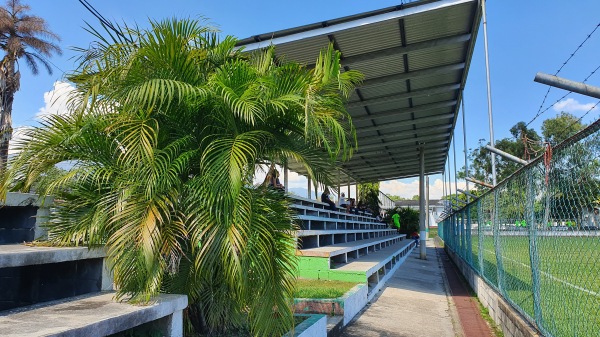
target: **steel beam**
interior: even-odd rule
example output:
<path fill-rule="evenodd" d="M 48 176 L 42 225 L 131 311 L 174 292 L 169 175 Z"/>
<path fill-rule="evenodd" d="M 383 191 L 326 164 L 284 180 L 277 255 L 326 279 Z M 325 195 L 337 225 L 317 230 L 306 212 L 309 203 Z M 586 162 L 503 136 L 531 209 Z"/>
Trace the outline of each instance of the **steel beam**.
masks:
<path fill-rule="evenodd" d="M 485 148 L 490 151 L 510 160 L 523 165 L 527 165 L 528 161 L 519 158 L 513 155 L 500 150 L 489 145 L 486 145 Z"/>
<path fill-rule="evenodd" d="M 494 186 L 490 184 L 468 177 L 465 178 L 465 179 L 476 184 L 486 187 L 490 188 L 494 188 Z"/>
<path fill-rule="evenodd" d="M 406 99 L 411 98 L 434 95 L 435 94 L 446 93 L 450 91 L 460 89 L 460 84 L 451 84 L 449 85 L 444 85 L 417 90 L 411 91 L 411 92 L 368 99 L 364 101 L 354 102 L 350 102 L 345 105 L 347 109 L 358 107 L 363 107 L 368 105 L 372 105 L 382 103 L 388 103 Z M 364 85 L 360 86 L 364 88 Z"/>
<path fill-rule="evenodd" d="M 436 147 L 441 145 L 443 146 L 448 144 L 450 142 L 447 140 L 445 141 L 441 141 L 437 142 L 427 143 L 428 146 L 426 148 Z M 356 151 L 355 154 L 356 155 L 360 156 L 364 154 L 371 153 L 379 151 L 383 151 L 382 150 L 372 151 L 365 151 L 365 149 L 362 150 L 366 152 L 360 152 L 360 149 Z M 394 144 L 382 144 L 376 149 L 388 147 Z M 403 149 L 406 150 L 406 149 L 407 148 Z"/>
<path fill-rule="evenodd" d="M 370 141 L 376 139 L 378 140 L 383 139 L 388 140 L 415 139 L 414 134 L 409 131 L 407 133 L 406 131 L 401 133 L 395 133 L 397 132 L 391 133 L 383 134 L 375 136 L 361 137 L 360 140 L 363 141 Z M 452 124 L 442 125 L 433 127 L 429 127 L 425 129 L 420 130 L 416 130 L 420 136 L 425 136 L 434 135 L 441 131 L 447 133 L 447 130 L 452 128 Z"/>
<path fill-rule="evenodd" d="M 424 143 L 431 140 L 438 140 L 441 138 L 448 138 L 451 132 L 446 132 L 444 133 L 434 134 L 430 135 L 411 138 L 389 139 L 384 136 L 380 137 L 380 142 L 364 144 L 359 144 L 357 149 L 365 148 L 369 148 L 375 145 L 381 146 L 382 145 L 387 145 L 392 144 L 396 145 L 403 144 L 413 144 L 416 142 Z"/>
<path fill-rule="evenodd" d="M 427 49 L 463 43 L 468 42 L 471 38 L 471 34 L 464 34 L 450 37 L 431 40 L 410 44 L 406 46 L 393 47 L 372 52 L 365 53 L 342 58 L 342 65 L 349 65 L 360 62 L 372 60 L 393 55 L 402 55 Z"/>
<path fill-rule="evenodd" d="M 410 108 L 406 108 L 391 110 L 380 112 L 374 113 L 370 115 L 355 117 L 351 118 L 353 122 L 358 122 L 371 120 L 375 120 L 388 117 L 397 117 L 407 115 L 418 112 L 426 111 L 443 108 L 456 106 L 457 102 L 456 100 L 451 100 L 437 103 L 421 105 Z"/>
<path fill-rule="evenodd" d="M 361 87 L 367 87 L 384 84 L 392 82 L 423 77 L 427 77 L 437 75 L 445 74 L 449 72 L 460 70 L 464 70 L 465 64 L 463 63 L 453 64 L 444 66 L 429 68 L 421 70 L 378 77 L 371 79 L 365 80 L 361 83 Z"/>
<path fill-rule="evenodd" d="M 293 42 L 313 37 L 321 36 L 325 36 L 341 31 L 390 20 L 396 20 L 417 14 L 444 9 L 467 3 L 471 3 L 475 0 L 443 0 L 407 8 L 403 8 L 398 10 L 360 18 L 345 22 L 330 24 L 328 21 L 326 25 L 321 24 L 312 26 L 315 28 L 308 27 L 302 31 L 292 32 L 274 37 L 275 32 L 261 35 L 257 35 L 241 41 L 244 51 L 252 51 L 270 46 Z M 257 42 L 250 42 L 250 38 Z"/>
<path fill-rule="evenodd" d="M 538 72 L 533 80 L 536 82 L 548 85 L 570 91 L 581 94 L 587 96 L 596 98 L 600 98 L 600 87 L 591 86 L 586 84 L 582 82 L 577 82 L 556 76 Z"/>
<path fill-rule="evenodd" d="M 367 132 L 387 129 L 413 125 L 433 122 L 445 119 L 453 119 L 455 114 L 453 113 L 448 113 L 439 115 L 432 116 L 419 118 L 391 123 L 387 123 L 380 125 L 357 128 L 357 133 L 362 133 Z M 428 128 L 422 128 L 422 130 L 426 130 Z M 419 129 L 414 132 L 420 131 Z"/>

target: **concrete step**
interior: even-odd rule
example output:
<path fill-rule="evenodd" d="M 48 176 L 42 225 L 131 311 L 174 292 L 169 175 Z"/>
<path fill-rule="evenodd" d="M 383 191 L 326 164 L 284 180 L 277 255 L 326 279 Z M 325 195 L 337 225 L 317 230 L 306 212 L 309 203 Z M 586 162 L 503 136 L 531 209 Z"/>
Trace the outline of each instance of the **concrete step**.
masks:
<path fill-rule="evenodd" d="M 105 262 L 105 249 L 90 249 L 83 247 L 46 247 L 30 246 L 19 244 L 0 245 L 0 311 L 13 309 L 56 300 L 113 289 L 113 282 L 111 273 Z"/>
<path fill-rule="evenodd" d="M 8 311 L 0 312 L 0 329 L 3 337 L 29 337 L 50 336 L 73 337 L 102 337 L 130 329 L 146 323 L 156 321 L 155 328 L 161 330 L 163 336 L 182 336 L 182 310 L 187 307 L 187 296 L 183 295 L 162 294 L 157 296 L 150 305 L 145 306 L 133 305 L 126 303 L 118 303 L 113 300 L 115 292 L 108 292 L 95 295 L 86 295 L 32 306 Z"/>
<path fill-rule="evenodd" d="M 103 248 L 89 249 L 86 247 L 54 247 L 36 246 L 21 244 L 8 244 L 6 245 L 0 245 L 0 268 L 16 267 L 54 263 L 69 261 L 74 261 L 88 259 L 103 258 L 107 255 Z"/>

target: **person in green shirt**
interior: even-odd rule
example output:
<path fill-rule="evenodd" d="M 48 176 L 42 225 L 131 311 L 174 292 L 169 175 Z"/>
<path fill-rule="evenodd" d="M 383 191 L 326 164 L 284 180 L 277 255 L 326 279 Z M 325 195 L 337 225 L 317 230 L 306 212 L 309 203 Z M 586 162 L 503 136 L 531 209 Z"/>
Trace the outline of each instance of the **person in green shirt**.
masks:
<path fill-rule="evenodd" d="M 400 229 L 400 218 L 399 214 L 395 213 L 396 214 L 392 215 L 392 219 L 397 230 L 398 232 Z"/>

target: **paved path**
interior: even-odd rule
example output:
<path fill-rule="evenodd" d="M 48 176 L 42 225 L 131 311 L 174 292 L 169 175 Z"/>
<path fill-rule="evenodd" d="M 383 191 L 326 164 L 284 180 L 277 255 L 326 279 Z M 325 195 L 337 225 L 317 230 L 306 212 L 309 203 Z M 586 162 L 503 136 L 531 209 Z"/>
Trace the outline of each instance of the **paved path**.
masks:
<path fill-rule="evenodd" d="M 354 322 L 348 325 L 341 336 L 345 337 L 421 337 L 425 336 L 438 337 L 447 337 L 464 336 L 462 329 L 458 321 L 458 317 L 451 299 L 447 294 L 444 278 L 444 272 L 432 240 L 428 240 L 427 247 L 427 260 L 421 260 L 416 248 L 390 279 L 377 297 L 357 317 Z"/>

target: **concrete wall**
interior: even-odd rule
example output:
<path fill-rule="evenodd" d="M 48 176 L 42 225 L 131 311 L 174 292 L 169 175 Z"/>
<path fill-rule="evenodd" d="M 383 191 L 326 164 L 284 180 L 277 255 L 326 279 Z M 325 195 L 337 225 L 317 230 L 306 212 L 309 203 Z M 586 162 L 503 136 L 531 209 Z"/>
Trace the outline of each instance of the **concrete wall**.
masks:
<path fill-rule="evenodd" d="M 316 314 L 312 315 L 305 315 L 309 317 L 295 328 L 294 334 L 287 333 L 284 337 L 327 337 L 327 316 L 320 314 Z M 299 316 L 305 316 L 304 314 Z"/>
<path fill-rule="evenodd" d="M 330 315 L 343 316 L 343 326 L 347 325 L 352 319 L 368 302 L 368 287 L 364 284 L 359 284 L 351 289 L 343 296 L 339 298 L 327 299 L 294 299 L 294 311 L 299 314 L 314 314 L 316 313 Z"/>
<path fill-rule="evenodd" d="M 49 208 L 53 201 L 53 198 L 49 197 L 42 198 L 35 194 L 23 193 L 14 193 L 7 193 L 5 202 L 0 203 L 0 244 L 28 242 L 35 240 L 46 235 L 46 231 L 40 224 L 44 222 L 49 213 Z"/>
<path fill-rule="evenodd" d="M 450 249 L 447 246 L 445 250 L 458 267 L 462 274 L 468 282 L 477 295 L 481 303 L 489 310 L 489 314 L 502 330 L 505 337 L 519 337 L 544 336 L 508 303 L 482 278 L 461 258 Z"/>
<path fill-rule="evenodd" d="M 47 264 L 0 268 L 0 311 L 66 298 L 79 295 L 98 292 L 102 290 L 103 258 L 81 260 Z"/>

